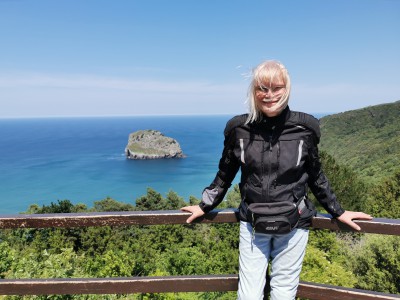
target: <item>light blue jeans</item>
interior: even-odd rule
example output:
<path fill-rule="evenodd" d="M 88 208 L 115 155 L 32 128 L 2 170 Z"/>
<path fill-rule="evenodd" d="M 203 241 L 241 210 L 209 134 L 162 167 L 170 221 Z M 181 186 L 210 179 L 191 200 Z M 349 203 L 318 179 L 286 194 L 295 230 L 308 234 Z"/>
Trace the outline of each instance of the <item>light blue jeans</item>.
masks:
<path fill-rule="evenodd" d="M 266 282 L 266 274 L 269 261 L 271 261 L 270 285 L 271 289 L 270 295 L 272 300 L 290 300 L 295 299 L 303 260 L 308 239 L 309 230 L 305 229 L 295 229 L 291 233 L 283 235 L 276 235 L 255 233 L 253 238 L 252 228 L 251 223 L 240 221 L 239 268 L 239 273 L 238 300 L 252 300 L 263 299 L 264 295 L 264 289 Z"/>

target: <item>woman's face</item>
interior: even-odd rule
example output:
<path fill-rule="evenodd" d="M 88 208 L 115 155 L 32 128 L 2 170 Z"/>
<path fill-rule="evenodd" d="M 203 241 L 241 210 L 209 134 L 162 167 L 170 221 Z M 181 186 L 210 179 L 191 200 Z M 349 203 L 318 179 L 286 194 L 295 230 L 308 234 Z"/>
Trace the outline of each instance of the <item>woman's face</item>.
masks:
<path fill-rule="evenodd" d="M 256 104 L 259 110 L 269 117 L 273 117 L 279 115 L 283 110 L 279 102 L 282 98 L 286 91 L 286 85 L 282 78 L 276 77 L 273 81 L 269 82 L 260 82 L 260 84 L 255 86 L 254 88 Z"/>

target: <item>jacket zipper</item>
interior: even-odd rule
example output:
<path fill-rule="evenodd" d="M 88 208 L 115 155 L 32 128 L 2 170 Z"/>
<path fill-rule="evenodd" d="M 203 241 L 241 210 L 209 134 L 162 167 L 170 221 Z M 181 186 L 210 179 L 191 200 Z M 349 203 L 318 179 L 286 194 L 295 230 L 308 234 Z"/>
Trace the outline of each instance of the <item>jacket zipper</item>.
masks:
<path fill-rule="evenodd" d="M 280 144 L 278 140 L 277 145 L 277 159 L 276 174 L 273 184 L 275 190 L 277 186 L 277 179 L 279 174 L 280 158 Z"/>
<path fill-rule="evenodd" d="M 261 181 L 261 199 L 263 202 L 264 196 L 264 187 L 263 183 L 264 175 L 264 151 L 262 151 L 261 154 L 261 177 L 260 175 Z"/>
<path fill-rule="evenodd" d="M 268 158 L 268 168 L 267 191 L 267 199 L 271 198 L 270 197 L 270 185 L 272 168 L 271 163 L 272 145 L 272 133 L 269 140 Z"/>
<path fill-rule="evenodd" d="M 274 134 L 275 126 L 274 127 L 273 125 L 271 134 L 269 138 L 268 155 L 268 167 L 267 186 L 267 197 L 266 201 L 267 203 L 270 197 L 270 190 L 272 174 L 272 163 L 271 165 L 272 160 L 271 159 L 273 147 L 272 148 L 272 143 Z"/>

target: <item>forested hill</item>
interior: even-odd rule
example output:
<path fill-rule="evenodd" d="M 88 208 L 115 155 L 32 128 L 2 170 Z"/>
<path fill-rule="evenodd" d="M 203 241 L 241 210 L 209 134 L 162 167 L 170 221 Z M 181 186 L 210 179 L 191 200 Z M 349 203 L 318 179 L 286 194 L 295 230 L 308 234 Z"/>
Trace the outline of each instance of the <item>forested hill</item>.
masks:
<path fill-rule="evenodd" d="M 321 129 L 322 135 L 320 149 L 325 151 L 334 157 L 338 163 L 348 166 L 358 173 L 363 178 L 371 182 L 376 182 L 392 174 L 400 168 L 400 101 L 397 102 L 367 107 L 362 109 L 355 110 L 327 116 L 320 119 Z"/>

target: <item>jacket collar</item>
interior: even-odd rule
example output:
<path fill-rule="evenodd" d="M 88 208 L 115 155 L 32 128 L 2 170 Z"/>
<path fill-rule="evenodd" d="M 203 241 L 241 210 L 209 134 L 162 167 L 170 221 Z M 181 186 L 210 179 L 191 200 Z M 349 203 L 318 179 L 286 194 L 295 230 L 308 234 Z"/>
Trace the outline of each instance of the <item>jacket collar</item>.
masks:
<path fill-rule="evenodd" d="M 290 118 L 290 114 L 291 112 L 289 106 L 288 106 L 277 116 L 273 117 L 269 117 L 265 115 L 263 116 L 262 123 L 263 123 L 270 127 L 282 125 Z"/>

